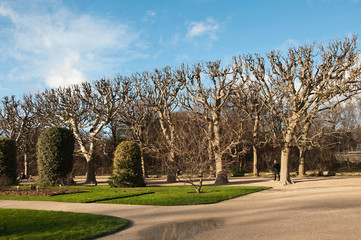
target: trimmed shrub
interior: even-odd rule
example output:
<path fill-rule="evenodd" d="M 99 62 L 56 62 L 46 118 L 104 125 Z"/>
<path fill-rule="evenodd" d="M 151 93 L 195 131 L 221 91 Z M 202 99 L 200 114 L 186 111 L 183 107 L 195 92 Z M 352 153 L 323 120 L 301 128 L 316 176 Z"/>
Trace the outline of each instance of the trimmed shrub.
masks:
<path fill-rule="evenodd" d="M 39 136 L 37 148 L 37 160 L 38 166 L 39 184 L 48 186 L 52 186 L 61 184 L 64 185 L 68 185 L 72 183 L 72 178 L 71 174 L 73 166 L 74 161 L 73 157 L 75 140 L 74 136 L 70 130 L 65 128 L 59 127 L 51 127 L 47 129 Z"/>
<path fill-rule="evenodd" d="M 145 184 L 142 173 L 141 160 L 141 151 L 139 147 L 135 142 L 128 141 L 124 141 L 119 144 L 114 153 L 113 169 L 113 173 L 108 182 L 111 187 L 140 187 L 145 186 Z"/>
<path fill-rule="evenodd" d="M 0 186 L 3 186 L 15 184 L 17 176 L 16 175 L 16 165 L 17 167 L 16 158 L 16 144 L 14 140 L 6 138 L 0 138 Z"/>

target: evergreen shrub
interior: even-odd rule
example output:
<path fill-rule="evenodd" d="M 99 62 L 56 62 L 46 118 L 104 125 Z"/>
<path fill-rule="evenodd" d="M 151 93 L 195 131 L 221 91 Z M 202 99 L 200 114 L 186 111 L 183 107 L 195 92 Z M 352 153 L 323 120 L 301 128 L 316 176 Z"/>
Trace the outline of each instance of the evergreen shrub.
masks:
<path fill-rule="evenodd" d="M 75 139 L 73 133 L 68 129 L 60 127 L 50 127 L 40 134 L 38 141 L 37 150 L 37 157 L 39 180 L 40 185 L 52 186 L 61 184 L 63 185 L 67 185 L 71 184 L 73 180 L 71 174 L 73 166 L 74 160 L 73 156 Z"/>
<path fill-rule="evenodd" d="M 146 185 L 143 178 L 141 162 L 141 151 L 139 145 L 134 142 L 130 141 L 122 141 L 117 147 L 114 153 L 113 166 L 113 173 L 108 182 L 111 187 L 142 187 Z"/>
<path fill-rule="evenodd" d="M 15 184 L 17 176 L 16 175 L 16 165 L 17 167 L 16 158 L 16 144 L 14 140 L 6 138 L 0 138 L 0 186 L 5 186 Z"/>

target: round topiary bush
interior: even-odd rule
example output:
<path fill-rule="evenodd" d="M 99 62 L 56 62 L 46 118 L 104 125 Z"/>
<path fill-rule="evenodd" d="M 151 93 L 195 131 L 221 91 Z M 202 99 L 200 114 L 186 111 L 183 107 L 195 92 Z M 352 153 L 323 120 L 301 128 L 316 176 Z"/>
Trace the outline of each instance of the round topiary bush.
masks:
<path fill-rule="evenodd" d="M 3 186 L 15 184 L 17 176 L 16 175 L 16 165 L 17 167 L 16 158 L 16 144 L 14 140 L 6 138 L 0 138 L 0 186 Z"/>
<path fill-rule="evenodd" d="M 109 181 L 109 185 L 112 187 L 140 187 L 145 186 L 145 184 L 142 173 L 141 158 L 141 151 L 139 147 L 135 142 L 127 141 L 122 141 L 117 147 L 114 153 L 113 168 L 113 173 Z"/>
<path fill-rule="evenodd" d="M 60 184 L 67 185 L 72 182 L 71 172 L 73 167 L 74 158 L 73 160 L 74 147 L 75 139 L 73 133 L 68 129 L 60 127 L 50 127 L 43 132 L 38 138 L 37 153 L 38 172 L 39 178 L 39 184 L 51 186 Z"/>

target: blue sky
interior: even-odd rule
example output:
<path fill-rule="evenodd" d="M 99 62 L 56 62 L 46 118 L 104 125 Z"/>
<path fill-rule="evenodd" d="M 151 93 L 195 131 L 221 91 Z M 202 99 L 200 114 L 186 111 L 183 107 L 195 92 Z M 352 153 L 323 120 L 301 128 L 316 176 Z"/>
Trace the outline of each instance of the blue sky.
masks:
<path fill-rule="evenodd" d="M 232 56 L 250 53 L 263 53 L 276 49 L 284 51 L 291 46 L 315 42 L 327 42 L 331 39 L 341 39 L 348 36 L 361 33 L 361 0 L 199 0 L 52 0 L 0 0 L 0 97 L 14 95 L 19 96 L 48 88 L 95 80 L 104 77 L 112 77 L 118 74 L 126 76 L 136 72 L 148 71 L 166 66 L 178 67 L 182 62 L 191 65 L 200 61 L 221 60 L 226 64 L 231 62 Z"/>

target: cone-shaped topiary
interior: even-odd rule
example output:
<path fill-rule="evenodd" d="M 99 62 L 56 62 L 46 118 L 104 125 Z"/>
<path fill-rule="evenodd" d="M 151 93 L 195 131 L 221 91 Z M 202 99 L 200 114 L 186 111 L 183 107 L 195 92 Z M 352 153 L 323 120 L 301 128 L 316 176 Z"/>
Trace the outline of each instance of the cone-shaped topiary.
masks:
<path fill-rule="evenodd" d="M 141 162 L 141 151 L 139 147 L 135 142 L 128 141 L 124 141 L 119 144 L 114 153 L 113 173 L 109 180 L 109 185 L 112 187 L 141 187 L 146 185 L 143 178 Z"/>
<path fill-rule="evenodd" d="M 17 167 L 16 158 L 16 144 L 14 140 L 6 138 L 0 138 L 0 186 L 3 185 L 11 185 L 16 183 L 16 165 Z"/>
<path fill-rule="evenodd" d="M 39 184 L 44 185 L 59 185 L 57 184 L 67 185 L 71 183 L 72 179 L 70 175 L 73 167 L 73 158 L 75 138 L 71 131 L 68 129 L 60 127 L 50 127 L 43 132 L 39 137 L 38 142 L 37 157 L 39 181 Z"/>

